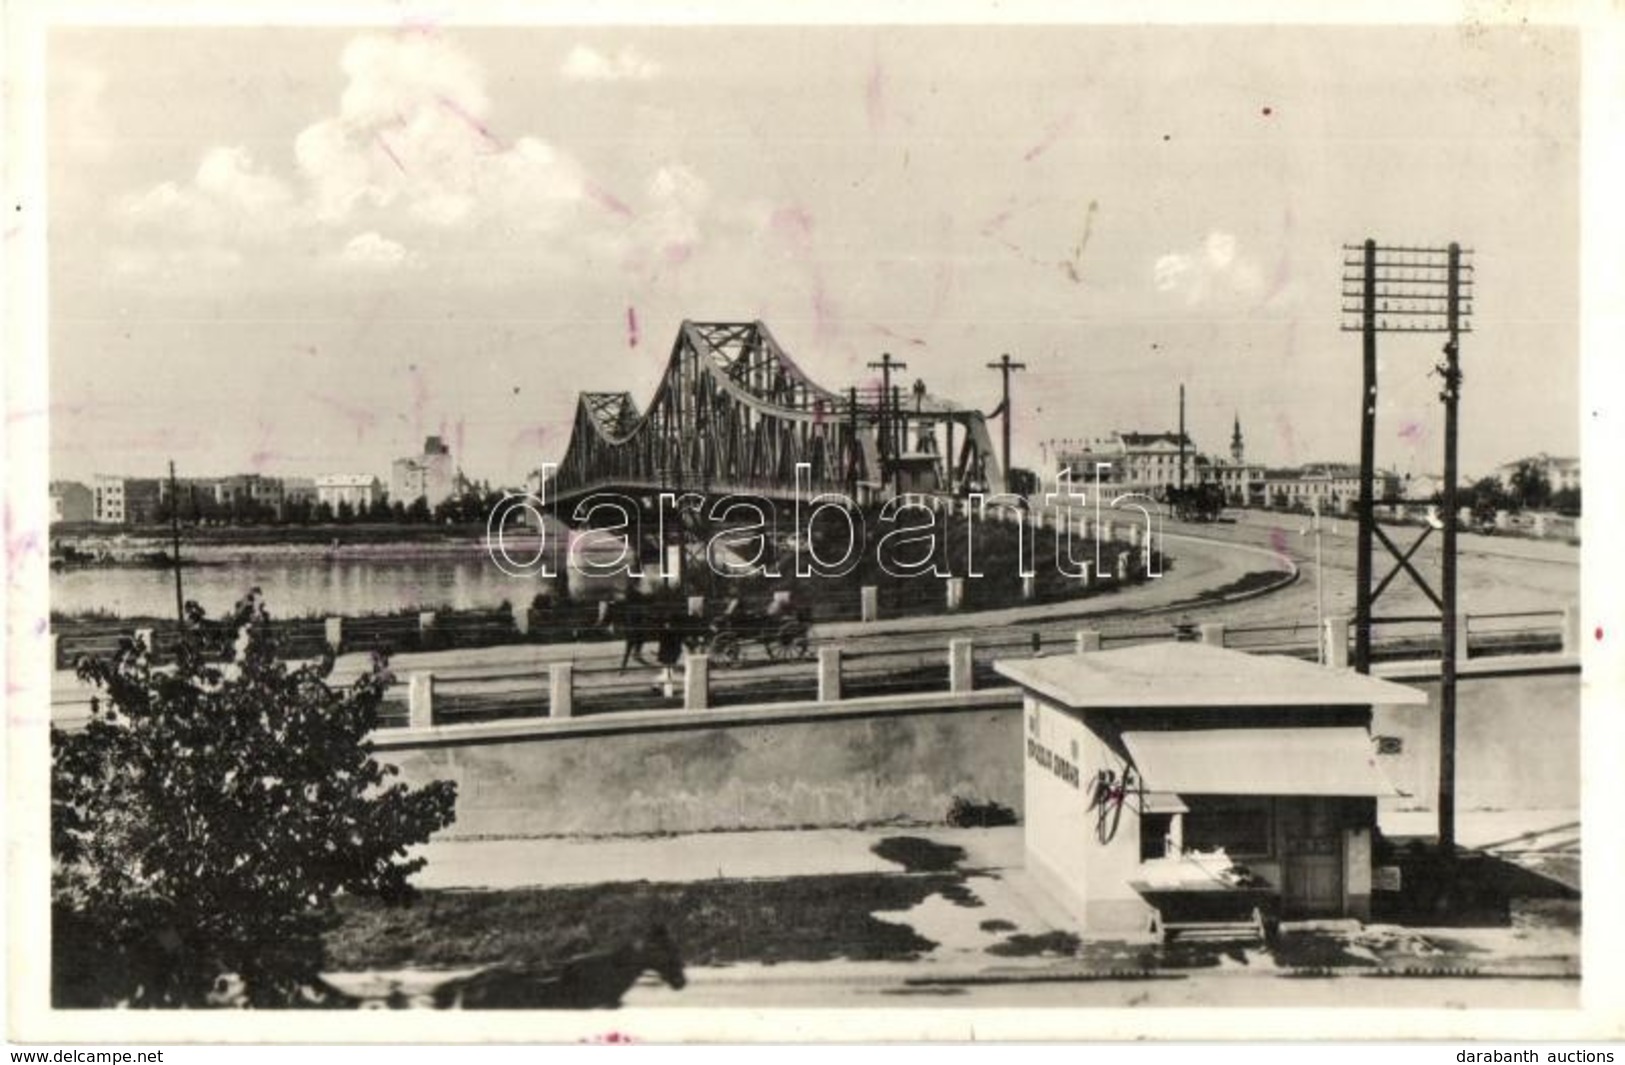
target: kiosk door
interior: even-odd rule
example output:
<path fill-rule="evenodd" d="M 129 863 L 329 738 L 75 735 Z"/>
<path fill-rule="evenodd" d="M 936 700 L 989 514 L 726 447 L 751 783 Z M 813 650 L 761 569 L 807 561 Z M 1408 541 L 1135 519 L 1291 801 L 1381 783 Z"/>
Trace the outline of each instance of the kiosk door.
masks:
<path fill-rule="evenodd" d="M 1303 797 L 1279 799 L 1278 810 L 1282 836 L 1282 915 L 1288 918 L 1335 916 L 1342 912 L 1343 876 L 1342 836 L 1335 799 Z"/>

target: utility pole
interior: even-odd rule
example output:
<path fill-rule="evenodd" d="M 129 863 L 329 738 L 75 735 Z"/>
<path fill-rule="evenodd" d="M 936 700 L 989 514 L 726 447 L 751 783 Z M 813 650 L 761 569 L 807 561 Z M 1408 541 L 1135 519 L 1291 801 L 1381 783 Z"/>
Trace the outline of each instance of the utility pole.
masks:
<path fill-rule="evenodd" d="M 1322 518 L 1318 499 L 1313 508 L 1311 526 L 1307 531 L 1313 533 L 1315 549 L 1315 566 L 1317 623 L 1316 627 L 1319 664 L 1325 665 L 1327 661 L 1324 594 L 1324 578 L 1322 564 Z"/>
<path fill-rule="evenodd" d="M 1441 670 L 1441 745 L 1439 807 L 1440 844 L 1443 854 L 1453 855 L 1455 840 L 1455 797 L 1457 652 L 1457 553 L 1458 407 L 1462 377 L 1459 365 L 1460 297 L 1461 248 L 1454 242 L 1448 248 L 1446 313 L 1448 338 L 1443 348 L 1446 360 L 1435 368 L 1444 381 L 1440 397 L 1445 409 L 1445 443 L 1443 504 L 1446 512 L 1443 533 L 1442 587 L 1443 615 Z"/>
<path fill-rule="evenodd" d="M 1178 464 L 1177 476 L 1178 486 L 1182 493 L 1185 486 L 1186 425 L 1185 420 L 1185 388 L 1182 382 L 1179 387 Z"/>
<path fill-rule="evenodd" d="M 1011 466 L 1011 425 L 1010 376 L 1012 372 L 1017 372 L 1027 369 L 1024 363 L 1012 361 L 1009 353 L 1004 353 L 999 361 L 986 364 L 988 368 L 1001 371 L 1002 379 L 1002 398 L 999 411 L 1002 416 L 1002 436 L 1004 473 L 1005 485 L 1008 490 Z"/>
<path fill-rule="evenodd" d="M 1357 670 L 1369 673 L 1371 625 L 1385 621 L 1420 620 L 1424 618 L 1375 618 L 1371 612 L 1377 599 L 1402 571 L 1438 610 L 1441 627 L 1440 746 L 1438 807 L 1440 851 L 1448 858 L 1455 854 L 1456 701 L 1458 608 L 1457 553 L 1458 409 L 1462 377 L 1458 359 L 1460 333 L 1471 331 L 1473 267 L 1462 260 L 1469 253 L 1453 242 L 1446 247 L 1379 246 L 1371 239 L 1359 246 L 1344 245 L 1343 330 L 1361 332 L 1364 373 L 1362 400 L 1362 447 L 1357 584 Z M 1436 526 L 1431 522 L 1404 552 L 1376 522 L 1374 512 L 1376 387 L 1376 336 L 1378 332 L 1446 333 L 1445 360 L 1433 368 L 1443 381 L 1440 397 L 1445 409 L 1443 520 L 1436 525 L 1443 533 L 1440 591 L 1436 593 L 1411 561 Z M 1395 560 L 1391 571 L 1372 588 L 1371 547 L 1379 541 Z"/>
<path fill-rule="evenodd" d="M 172 537 L 172 551 L 177 619 L 183 633 L 186 625 L 182 583 L 178 513 L 180 504 L 174 463 L 171 459 L 169 463 Z"/>
<path fill-rule="evenodd" d="M 861 449 L 859 439 L 859 408 L 857 387 L 851 387 L 849 391 L 848 410 L 849 458 L 847 466 L 848 497 L 856 501 L 859 466 L 861 459 Z"/>
<path fill-rule="evenodd" d="M 881 388 L 878 397 L 879 422 L 877 426 L 877 446 L 882 468 L 878 472 L 880 485 L 884 485 L 887 480 L 888 464 L 895 466 L 894 455 L 890 454 L 892 442 L 890 438 L 893 432 L 888 415 L 892 402 L 891 371 L 907 369 L 907 364 L 893 359 L 889 352 L 883 354 L 879 362 L 868 362 L 868 368 L 882 370 Z"/>
<path fill-rule="evenodd" d="M 1375 424 L 1377 400 L 1376 290 L 1377 278 L 1376 242 L 1368 238 L 1363 244 L 1361 331 L 1362 335 L 1361 474 L 1358 504 L 1358 521 L 1356 563 L 1356 630 L 1355 669 L 1361 673 L 1369 673 L 1370 664 L 1372 588 L 1372 542 L 1375 523 L 1374 500 Z M 1345 277 L 1345 300 L 1349 296 Z"/>

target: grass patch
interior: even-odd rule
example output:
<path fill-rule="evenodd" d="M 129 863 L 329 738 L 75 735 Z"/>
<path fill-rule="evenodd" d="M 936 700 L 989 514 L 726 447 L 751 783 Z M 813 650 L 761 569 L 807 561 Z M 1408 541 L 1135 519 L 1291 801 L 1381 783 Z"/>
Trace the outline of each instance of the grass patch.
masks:
<path fill-rule="evenodd" d="M 1215 601 L 1238 595 L 1275 587 L 1291 575 L 1280 570 L 1259 570 L 1248 572 L 1237 579 L 1224 585 L 1204 591 L 1193 597 L 1194 601 Z"/>
<path fill-rule="evenodd" d="M 390 908 L 371 900 L 341 898 L 325 941 L 328 967 L 335 971 L 420 967 L 456 967 L 500 962 L 543 964 L 617 943 L 658 921 L 667 926 L 686 964 L 710 966 L 749 961 L 766 963 L 837 960 L 912 960 L 937 946 L 908 927 L 877 920 L 872 913 L 909 910 L 931 895 L 951 890 L 960 882 L 955 875 L 851 874 L 764 880 L 717 880 L 688 883 L 629 883 L 560 888 L 489 891 L 427 891 L 410 907 Z"/>

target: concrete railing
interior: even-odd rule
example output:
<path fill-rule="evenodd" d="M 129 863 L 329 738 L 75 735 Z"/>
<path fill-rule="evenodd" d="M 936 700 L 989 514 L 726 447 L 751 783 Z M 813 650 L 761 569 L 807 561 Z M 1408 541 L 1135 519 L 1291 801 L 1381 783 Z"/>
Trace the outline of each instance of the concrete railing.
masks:
<path fill-rule="evenodd" d="M 436 727 L 446 724 L 436 705 L 438 680 L 433 672 L 419 670 L 407 677 L 408 701 L 407 727 L 412 728 Z M 712 676 L 708 654 L 692 654 L 685 656 L 681 677 L 681 701 L 683 711 L 713 710 Z M 816 698 L 806 705 L 829 705 L 843 702 L 845 656 L 839 647 L 823 647 L 818 650 Z M 548 718 L 555 721 L 572 719 L 576 695 L 574 662 L 561 662 L 550 665 L 547 672 Z M 955 694 L 969 693 L 975 689 L 975 642 L 969 638 L 951 639 L 947 645 L 948 692 Z M 1077 651 L 1098 650 L 1103 642 L 1099 631 L 1083 630 L 1076 633 L 1073 645 Z M 1041 649 L 1035 638 L 1033 651 Z M 634 711 L 642 715 L 658 711 Z M 674 691 L 667 694 L 669 698 L 677 697 Z"/>
<path fill-rule="evenodd" d="M 780 705 L 800 705 L 805 708 L 830 707 L 852 700 L 866 685 L 873 692 L 876 677 L 896 668 L 896 656 L 924 658 L 919 667 L 928 667 L 931 644 L 920 647 L 854 655 L 832 644 L 817 648 L 811 699 L 789 700 Z M 624 689 L 611 686 L 579 687 L 579 662 L 556 662 L 541 673 L 502 674 L 499 679 L 524 681 L 527 676 L 541 682 L 510 698 L 511 714 L 500 708 L 485 712 L 514 717 L 535 717 L 540 695 L 545 692 L 547 718 L 560 722 L 576 717 L 579 698 L 584 691 L 595 695 L 596 706 Z M 703 711 L 716 708 L 715 680 L 708 654 L 688 654 L 679 669 L 663 669 L 654 689 L 666 703 L 627 712 L 640 714 Z M 1031 645 L 999 638 L 983 645 L 970 638 L 953 638 L 935 646 L 945 649 L 946 692 L 955 695 L 976 690 L 978 649 L 987 652 L 1016 655 L 1045 653 L 1043 638 L 1035 630 Z M 407 678 L 407 725 L 411 728 L 440 727 L 459 715 L 454 705 L 449 716 L 439 704 L 447 698 L 443 683 L 466 684 L 492 679 L 481 675 L 439 676 L 432 672 L 415 672 Z M 1109 639 L 1112 645 L 1151 639 L 1195 639 L 1212 646 L 1232 646 L 1230 638 L 1235 632 L 1256 633 L 1262 628 L 1233 629 L 1218 621 L 1199 624 L 1182 623 L 1157 634 L 1106 635 L 1093 629 L 1075 631 L 1069 646 L 1076 653 L 1098 652 Z M 1350 666 L 1350 620 L 1340 616 L 1326 619 L 1319 633 L 1319 654 L 1330 668 L 1344 669 Z M 1577 607 L 1563 612 L 1561 659 L 1578 661 L 1581 619 Z M 1475 660 L 1515 668 L 1520 655 L 1479 655 Z M 922 689 L 922 694 L 944 691 L 939 680 Z M 1287 649 L 1301 656 L 1303 648 L 1295 643 Z M 805 678 L 796 684 L 803 693 L 807 691 Z M 596 670 L 593 675 L 603 677 L 608 670 Z M 864 660 L 871 661 L 867 671 L 860 666 Z M 738 688 L 731 701 L 739 701 Z"/>

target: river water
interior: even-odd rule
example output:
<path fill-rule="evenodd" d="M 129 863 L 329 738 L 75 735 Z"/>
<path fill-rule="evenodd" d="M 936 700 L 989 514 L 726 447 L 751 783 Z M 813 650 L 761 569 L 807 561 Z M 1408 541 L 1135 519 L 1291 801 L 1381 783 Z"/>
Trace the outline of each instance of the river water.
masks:
<path fill-rule="evenodd" d="M 212 617 L 225 612 L 252 587 L 260 588 L 274 617 L 357 615 L 415 608 L 490 608 L 503 602 L 524 603 L 540 593 L 553 593 L 552 581 L 509 576 L 485 555 L 404 560 L 332 559 L 313 557 L 242 559 L 182 569 L 183 597 L 199 602 Z M 51 609 L 68 614 L 97 610 L 124 616 L 171 616 L 175 608 L 173 570 L 119 567 L 92 567 L 51 573 L 50 581 Z"/>

